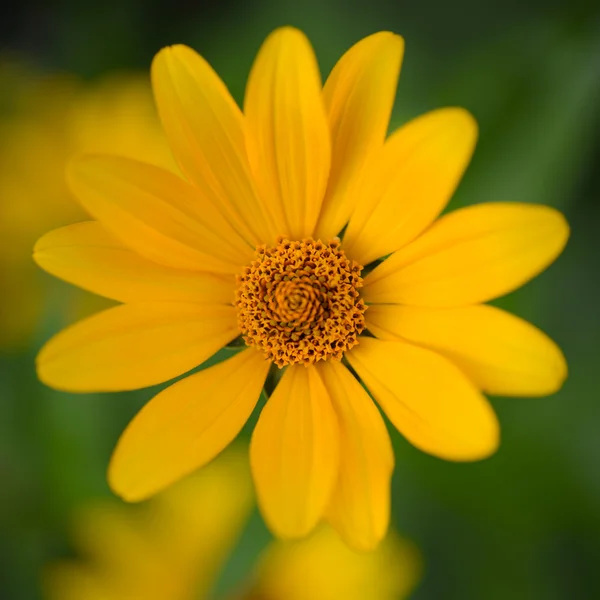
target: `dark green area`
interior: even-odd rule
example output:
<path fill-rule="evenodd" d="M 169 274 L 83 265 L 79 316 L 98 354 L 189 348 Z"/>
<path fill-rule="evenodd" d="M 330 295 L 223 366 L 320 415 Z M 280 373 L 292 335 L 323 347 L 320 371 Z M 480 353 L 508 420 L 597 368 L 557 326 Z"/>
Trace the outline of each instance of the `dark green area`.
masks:
<path fill-rule="evenodd" d="M 474 160 L 450 208 L 483 201 L 512 200 L 550 204 L 566 212 L 573 234 L 565 252 L 549 271 L 499 303 L 544 329 L 561 345 L 569 361 L 570 377 L 561 392 L 547 399 L 492 399 L 503 426 L 503 444 L 495 457 L 477 464 L 453 464 L 423 455 L 393 433 L 398 460 L 393 486 L 393 510 L 395 525 L 422 548 L 426 573 L 414 600 L 594 600 L 600 597 L 600 338 L 598 265 L 600 121 L 600 15 L 593 2 L 478 2 L 474 0 L 407 2 L 376 0 L 281 2 L 229 0 L 212 4 L 178 1 L 106 0 L 100 3 L 33 1 L 7 9 L 0 24 L 0 47 L 51 71 L 68 70 L 90 79 L 112 69 L 147 68 L 156 49 L 179 41 L 197 48 L 214 66 L 240 100 L 251 61 L 264 36 L 277 25 L 292 24 L 302 28 L 312 40 L 326 74 L 342 51 L 365 35 L 384 28 L 403 34 L 407 44 L 393 126 L 435 107 L 458 104 L 471 110 L 480 124 L 480 139 Z M 39 344 L 25 353 L 0 357 L 0 599 L 37 600 L 39 565 L 69 551 L 65 524 L 72 508 L 89 499 L 109 494 L 104 475 L 112 447 L 127 422 L 155 390 L 124 394 L 70 395 L 49 390 L 35 379 L 33 359 L 40 342 L 61 327 L 50 304 L 45 322 L 40 325 Z M 222 591 L 241 579 L 269 537 L 258 515 L 253 517 L 217 588 Z"/>

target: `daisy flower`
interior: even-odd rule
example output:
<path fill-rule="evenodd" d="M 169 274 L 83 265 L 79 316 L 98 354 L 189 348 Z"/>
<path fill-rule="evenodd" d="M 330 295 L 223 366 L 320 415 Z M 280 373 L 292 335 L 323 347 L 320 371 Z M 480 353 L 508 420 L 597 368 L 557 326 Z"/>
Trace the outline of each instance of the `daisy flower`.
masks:
<path fill-rule="evenodd" d="M 245 452 L 237 449 L 225 453 L 205 469 L 183 480 L 144 504 L 132 506 L 107 500 L 91 503 L 76 510 L 71 520 L 72 540 L 78 557 L 58 560 L 45 566 L 42 577 L 45 596 L 48 600 L 197 600 L 215 597 L 215 584 L 231 553 L 235 548 L 253 507 L 252 486 Z M 270 543 L 246 577 L 224 596 L 229 600 L 337 600 L 341 598 L 349 600 L 399 600 L 407 598 L 420 578 L 421 564 L 419 553 L 412 543 L 391 531 L 375 552 L 361 553 L 351 551 L 329 527 L 321 527 L 312 535 L 300 541 Z"/>
<path fill-rule="evenodd" d="M 342 56 L 322 88 L 316 58 L 306 37 L 294 28 L 281 28 L 268 36 L 248 77 L 243 113 L 208 63 L 187 46 L 162 49 L 152 64 L 152 82 L 160 119 L 183 177 L 131 159 L 97 155 L 79 156 L 68 169 L 69 186 L 95 220 L 48 233 L 35 246 L 35 260 L 46 270 L 70 282 L 123 303 L 59 333 L 40 352 L 37 363 L 40 379 L 52 387 L 76 392 L 130 390 L 164 382 L 188 372 L 241 335 L 246 347 L 228 359 L 176 382 L 150 400 L 125 430 L 112 457 L 108 478 L 113 490 L 128 501 L 143 500 L 211 460 L 236 437 L 254 409 L 267 379 L 277 384 L 261 413 L 251 441 L 250 460 L 260 508 L 270 529 L 281 538 L 303 537 L 325 518 L 351 547 L 373 549 L 387 532 L 394 458 L 388 432 L 374 399 L 395 427 L 416 447 L 447 460 L 468 461 L 488 457 L 499 446 L 499 421 L 484 394 L 543 395 L 557 391 L 566 375 L 565 361 L 557 346 L 536 328 L 484 302 L 510 292 L 540 272 L 559 255 L 569 234 L 564 217 L 552 208 L 516 203 L 475 205 L 440 217 L 471 158 L 478 131 L 472 115 L 460 108 L 437 109 L 406 124 L 386 139 L 403 50 L 402 38 L 386 31 L 363 39 Z"/>

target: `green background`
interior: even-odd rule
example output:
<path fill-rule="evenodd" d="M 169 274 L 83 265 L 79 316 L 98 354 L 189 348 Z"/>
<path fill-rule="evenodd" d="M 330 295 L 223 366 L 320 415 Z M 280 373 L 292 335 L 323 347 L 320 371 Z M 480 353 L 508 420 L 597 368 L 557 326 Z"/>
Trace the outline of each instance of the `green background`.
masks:
<path fill-rule="evenodd" d="M 459 105 L 470 109 L 480 124 L 480 138 L 474 160 L 449 208 L 482 201 L 511 200 L 549 204 L 564 211 L 572 227 L 571 241 L 555 265 L 527 286 L 498 302 L 548 332 L 565 351 L 571 371 L 562 392 L 545 399 L 492 398 L 502 424 L 503 444 L 490 460 L 473 464 L 451 464 L 422 454 L 393 432 L 398 461 L 393 483 L 393 519 L 398 528 L 420 546 L 425 560 L 425 573 L 414 600 L 591 600 L 600 598 L 600 338 L 598 257 L 600 124 L 600 13 L 592 2 L 484 2 L 472 0 L 405 2 L 378 1 L 228 1 L 211 4 L 187 1 L 104 0 L 96 5 L 68 0 L 7 6 L 0 24 L 0 50 L 20 54 L 42 69 L 71 71 L 90 80 L 112 69 L 147 69 L 154 53 L 164 45 L 181 42 L 192 46 L 208 59 L 240 100 L 252 58 L 269 30 L 288 23 L 303 29 L 314 44 L 324 76 L 344 50 L 364 36 L 384 28 L 404 35 L 406 50 L 392 126 L 438 106 Z M 38 341 L 26 352 L 0 355 L 0 599 L 37 600 L 39 568 L 49 559 L 69 553 L 66 523 L 71 508 L 88 499 L 109 494 L 103 474 L 115 441 L 129 419 L 151 395 L 152 389 L 129 394 L 69 395 L 49 390 L 36 381 L 32 361 L 43 340 L 61 327 L 56 306 L 66 289 L 58 286 L 48 300 L 47 318 L 39 326 Z M 243 577 L 270 536 L 255 514 L 220 579 L 219 591 Z"/>

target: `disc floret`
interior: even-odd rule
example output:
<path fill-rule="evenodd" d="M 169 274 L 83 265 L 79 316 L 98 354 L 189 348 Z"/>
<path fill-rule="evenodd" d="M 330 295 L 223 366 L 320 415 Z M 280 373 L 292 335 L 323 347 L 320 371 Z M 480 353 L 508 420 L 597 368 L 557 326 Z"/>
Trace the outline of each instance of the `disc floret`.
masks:
<path fill-rule="evenodd" d="M 246 344 L 262 350 L 269 359 L 280 367 L 298 363 L 310 364 L 322 360 L 332 359 L 340 360 L 345 352 L 358 343 L 358 337 L 365 327 L 364 314 L 366 307 L 359 294 L 362 266 L 346 257 L 337 238 L 326 243 L 312 238 L 294 241 L 281 237 L 274 246 L 257 246 L 255 260 L 237 277 L 236 304 L 238 311 L 238 324 Z"/>

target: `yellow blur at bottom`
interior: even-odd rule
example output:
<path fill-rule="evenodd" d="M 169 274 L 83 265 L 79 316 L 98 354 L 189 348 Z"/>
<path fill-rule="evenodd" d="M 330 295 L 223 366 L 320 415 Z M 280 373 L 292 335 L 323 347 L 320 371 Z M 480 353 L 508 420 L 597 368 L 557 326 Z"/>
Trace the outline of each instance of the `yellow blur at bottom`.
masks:
<path fill-rule="evenodd" d="M 209 598 L 227 558 L 234 549 L 253 507 L 252 487 L 246 452 L 234 447 L 202 470 L 141 505 L 127 505 L 111 500 L 84 507 L 73 517 L 72 540 L 79 557 L 49 564 L 43 574 L 43 585 L 46 600 L 201 600 Z M 226 600 L 400 600 L 407 598 L 420 577 L 420 557 L 414 546 L 392 533 L 373 553 L 357 553 L 347 548 L 331 528 L 323 526 L 307 539 L 295 542 L 274 542 L 268 547 L 247 579 L 227 596 Z"/>
<path fill-rule="evenodd" d="M 185 479 L 144 504 L 132 505 L 110 500 L 85 507 L 74 515 L 72 526 L 72 541 L 80 558 L 49 565 L 42 578 L 48 600 L 194 600 L 205 596 L 214 582 L 215 577 L 235 543 L 253 506 L 251 481 L 245 453 L 235 450 L 226 453 L 199 473 Z"/>
<path fill-rule="evenodd" d="M 419 579 L 421 569 L 419 553 L 411 543 L 392 533 L 372 552 L 356 552 L 346 546 L 332 528 L 323 526 L 308 538 L 297 542 L 275 542 L 266 552 L 257 570 L 254 592 L 245 598 L 249 600 L 396 600 L 408 598 Z"/>

